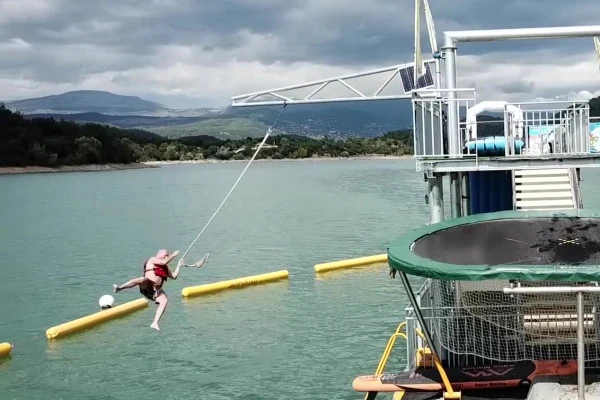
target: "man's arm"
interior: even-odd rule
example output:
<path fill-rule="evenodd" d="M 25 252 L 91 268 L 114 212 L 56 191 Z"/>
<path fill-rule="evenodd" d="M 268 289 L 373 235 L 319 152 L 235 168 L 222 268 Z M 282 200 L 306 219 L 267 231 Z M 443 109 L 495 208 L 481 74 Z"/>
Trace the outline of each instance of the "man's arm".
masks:
<path fill-rule="evenodd" d="M 181 262 L 178 262 L 177 266 L 174 272 L 173 273 L 167 265 L 167 271 L 168 277 L 174 280 L 176 280 L 180 272 L 180 269 L 183 263 L 182 264 L 182 260 L 179 261 Z"/>
<path fill-rule="evenodd" d="M 171 272 L 170 268 L 167 265 L 167 271 L 169 278 L 176 280 L 180 272 L 180 269 L 182 266 L 187 267 L 200 267 L 205 263 L 208 261 L 209 254 L 207 253 L 200 261 L 195 264 L 189 265 L 188 265 L 184 262 L 184 258 L 180 259 L 174 272 Z"/>
<path fill-rule="evenodd" d="M 170 255 L 164 259 L 159 259 L 156 257 L 152 257 L 150 261 L 152 263 L 156 265 L 166 265 L 174 259 L 179 253 L 179 251 L 177 250 Z"/>

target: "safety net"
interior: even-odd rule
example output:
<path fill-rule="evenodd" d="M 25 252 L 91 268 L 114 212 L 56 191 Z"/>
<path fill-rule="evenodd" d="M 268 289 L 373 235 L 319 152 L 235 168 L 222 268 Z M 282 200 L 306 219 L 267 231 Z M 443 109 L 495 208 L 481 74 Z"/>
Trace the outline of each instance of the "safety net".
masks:
<path fill-rule="evenodd" d="M 417 229 L 393 242 L 388 249 L 388 262 L 393 273 L 400 271 L 413 275 L 429 278 L 419 294 L 419 306 L 437 341 L 445 351 L 448 363 L 463 365 L 502 361 L 541 360 L 572 360 L 577 358 L 577 296 L 573 293 L 505 293 L 504 288 L 525 287 L 548 288 L 555 286 L 598 286 L 600 279 L 600 213 L 582 210 L 569 210 L 564 212 L 514 211 L 477 215 L 451 220 Z M 585 293 L 583 317 L 586 361 L 600 364 L 600 293 Z"/>

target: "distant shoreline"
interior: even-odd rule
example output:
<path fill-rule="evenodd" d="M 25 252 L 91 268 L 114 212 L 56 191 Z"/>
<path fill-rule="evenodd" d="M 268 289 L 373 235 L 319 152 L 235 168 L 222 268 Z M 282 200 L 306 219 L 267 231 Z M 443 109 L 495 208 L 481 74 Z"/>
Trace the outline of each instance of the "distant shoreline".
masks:
<path fill-rule="evenodd" d="M 274 159 L 270 158 L 266 159 L 257 159 L 253 162 L 276 162 L 280 161 L 289 162 L 325 161 L 359 160 L 404 160 L 413 158 L 412 155 L 395 156 L 375 155 L 360 155 L 362 156 L 346 157 L 310 157 L 294 159 L 290 158 Z M 247 163 L 250 159 L 234 160 L 205 159 L 203 160 L 188 160 L 182 161 L 178 160 L 168 161 L 153 161 L 141 162 L 144 164 L 151 166 L 186 164 L 208 164 L 231 163 Z"/>
<path fill-rule="evenodd" d="M 69 166 L 49 167 L 36 166 L 18 167 L 0 167 L 0 175 L 13 175 L 24 174 L 47 173 L 89 172 L 111 171 L 132 169 L 159 168 L 164 165 L 191 164 L 208 164 L 231 163 L 239 163 L 248 162 L 250 159 L 236 160 L 203 159 L 205 160 L 189 160 L 181 161 L 177 160 L 171 161 L 151 161 L 127 164 L 100 164 Z M 253 162 L 268 162 L 283 161 L 288 162 L 295 161 L 330 161 L 353 160 L 396 160 L 409 159 L 413 157 L 412 155 L 395 156 L 373 155 L 362 155 L 351 157 L 312 157 L 293 159 L 289 158 L 279 159 L 258 159 Z"/>
<path fill-rule="evenodd" d="M 132 169 L 157 168 L 154 166 L 141 163 L 132 163 L 130 164 L 102 164 L 80 165 L 70 166 L 48 167 L 38 166 L 16 167 L 0 167 L 0 175 L 26 174 L 43 173 L 57 173 L 80 172 L 90 172 L 111 171 Z"/>

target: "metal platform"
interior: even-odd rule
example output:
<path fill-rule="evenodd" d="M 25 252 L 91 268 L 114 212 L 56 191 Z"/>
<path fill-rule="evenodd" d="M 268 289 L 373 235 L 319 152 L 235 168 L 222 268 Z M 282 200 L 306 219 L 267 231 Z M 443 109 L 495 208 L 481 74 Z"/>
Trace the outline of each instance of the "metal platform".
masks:
<path fill-rule="evenodd" d="M 510 170 L 565 168 L 593 168 L 600 167 L 600 153 L 583 155 L 570 155 L 566 154 L 554 155 L 510 156 L 491 157 L 446 158 L 437 158 L 435 157 L 419 159 L 420 168 L 418 169 L 434 173 L 485 171 Z"/>
<path fill-rule="evenodd" d="M 443 89 L 436 92 L 430 89 L 414 90 L 412 100 L 414 115 L 414 151 L 417 169 L 435 173 L 560 168 L 583 168 L 600 166 L 600 153 L 593 151 L 590 135 L 589 101 L 558 101 L 511 103 L 503 101 L 491 101 L 477 102 L 474 88 L 458 89 L 458 97 L 450 97 L 450 91 Z M 456 120 L 456 125 L 451 125 L 449 116 L 451 108 L 462 109 L 466 116 Z M 489 121 L 478 121 L 477 116 L 485 112 L 503 115 Z M 497 124 L 492 129 L 489 124 Z"/>

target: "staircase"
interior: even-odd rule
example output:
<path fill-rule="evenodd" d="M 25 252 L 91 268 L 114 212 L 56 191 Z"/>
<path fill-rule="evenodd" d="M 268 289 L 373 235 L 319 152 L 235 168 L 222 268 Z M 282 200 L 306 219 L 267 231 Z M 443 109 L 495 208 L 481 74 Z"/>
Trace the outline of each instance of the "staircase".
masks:
<path fill-rule="evenodd" d="M 560 169 L 553 168 L 549 169 L 515 170 L 513 176 L 514 206 L 515 210 L 555 210 L 581 208 L 582 206 L 580 199 L 579 186 L 579 180 L 576 170 L 564 168 Z"/>

